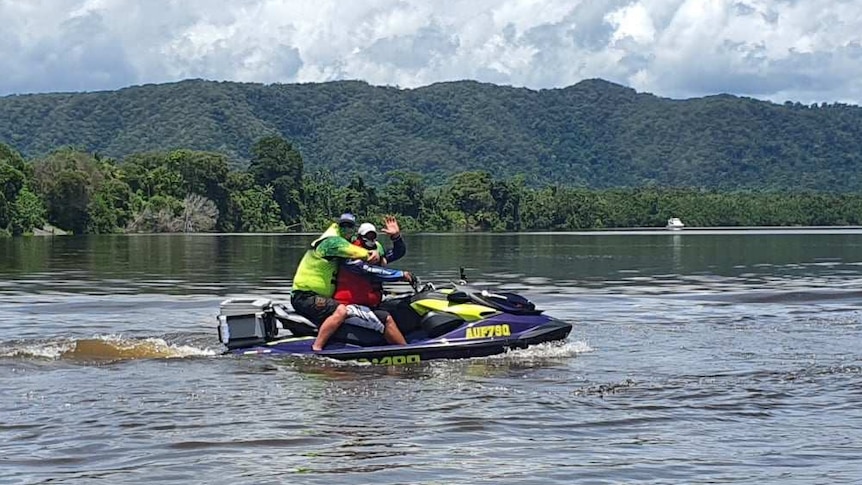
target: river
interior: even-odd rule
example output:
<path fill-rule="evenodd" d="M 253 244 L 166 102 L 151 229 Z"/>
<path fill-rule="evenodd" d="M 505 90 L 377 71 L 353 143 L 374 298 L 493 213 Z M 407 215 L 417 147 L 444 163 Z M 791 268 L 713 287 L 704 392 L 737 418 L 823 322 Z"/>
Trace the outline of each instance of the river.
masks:
<path fill-rule="evenodd" d="M 437 283 L 456 278 L 463 265 L 472 284 L 523 293 L 549 314 L 575 324 L 568 340 L 488 358 L 388 367 L 312 359 L 222 356 L 215 321 L 219 302 L 226 297 L 260 295 L 282 301 L 309 235 L 151 235 L 0 239 L 0 484 L 101 483 L 518 484 L 861 483 L 862 479 L 862 275 L 862 230 L 793 230 L 407 235 L 408 255 L 397 265 Z"/>

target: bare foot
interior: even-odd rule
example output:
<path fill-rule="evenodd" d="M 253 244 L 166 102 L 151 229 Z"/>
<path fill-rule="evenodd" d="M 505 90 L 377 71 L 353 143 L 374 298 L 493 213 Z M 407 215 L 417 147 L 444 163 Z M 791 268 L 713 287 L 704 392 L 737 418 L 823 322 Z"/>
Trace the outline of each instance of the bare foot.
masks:
<path fill-rule="evenodd" d="M 322 348 L 318 347 L 317 347 L 313 345 L 312 348 L 313 351 L 315 352 L 319 352 L 323 350 Z"/>

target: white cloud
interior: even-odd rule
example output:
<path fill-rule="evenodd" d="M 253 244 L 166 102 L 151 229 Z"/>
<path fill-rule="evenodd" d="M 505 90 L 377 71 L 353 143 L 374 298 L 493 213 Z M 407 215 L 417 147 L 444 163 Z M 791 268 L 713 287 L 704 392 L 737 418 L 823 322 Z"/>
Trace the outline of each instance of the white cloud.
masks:
<path fill-rule="evenodd" d="M 0 94 L 54 91 L 114 89 L 133 84 L 173 81 L 190 77 L 257 82 L 319 82 L 338 79 L 362 79 L 374 84 L 414 87 L 447 80 L 469 79 L 536 88 L 563 87 L 587 78 L 600 77 L 664 96 L 687 97 L 726 92 L 775 100 L 862 102 L 862 4 L 851 0 L 471 0 L 429 2 L 421 0 L 146 0 L 0 0 L 0 18 L 5 20 L 0 36 Z"/>
<path fill-rule="evenodd" d="M 649 43 L 653 41 L 656 33 L 652 19 L 646 7 L 640 3 L 637 3 L 623 7 L 609 14 L 606 18 L 616 29 L 611 40 L 618 41 L 623 39 L 630 38 L 639 43 Z"/>

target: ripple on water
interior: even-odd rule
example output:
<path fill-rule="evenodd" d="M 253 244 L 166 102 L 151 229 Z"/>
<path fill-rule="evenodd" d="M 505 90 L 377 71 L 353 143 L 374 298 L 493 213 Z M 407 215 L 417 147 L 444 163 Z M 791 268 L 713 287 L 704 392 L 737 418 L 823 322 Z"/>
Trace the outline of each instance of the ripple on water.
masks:
<path fill-rule="evenodd" d="M 163 238 L 113 238 L 110 252 L 76 252 L 52 258 L 13 258 L 0 283 L 0 418 L 2 482 L 301 483 L 856 483 L 862 475 L 862 418 L 857 408 L 862 396 L 860 253 L 859 235 L 686 235 L 673 239 L 665 235 L 585 234 L 413 237 L 405 268 L 415 267 L 430 281 L 456 280 L 462 254 L 468 251 L 470 282 L 525 293 L 551 315 L 576 324 L 568 341 L 485 358 L 385 367 L 302 358 L 222 357 L 213 320 L 221 298 L 259 294 L 284 301 L 303 236 Z M 82 244 L 83 238 L 55 239 L 50 247 Z M 128 241 L 148 247 L 147 251 L 127 250 Z M 164 241 L 167 252 L 148 251 Z"/>

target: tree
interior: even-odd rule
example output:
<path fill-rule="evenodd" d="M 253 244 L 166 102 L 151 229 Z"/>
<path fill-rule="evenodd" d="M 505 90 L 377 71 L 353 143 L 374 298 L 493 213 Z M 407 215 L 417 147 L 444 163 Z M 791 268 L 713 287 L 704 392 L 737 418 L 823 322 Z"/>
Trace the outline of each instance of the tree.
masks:
<path fill-rule="evenodd" d="M 274 191 L 273 195 L 281 210 L 282 220 L 289 225 L 299 221 L 301 216 L 303 161 L 299 152 L 286 140 L 278 136 L 263 137 L 252 146 L 252 158 L 248 171 L 254 178 L 257 185 L 262 186 L 272 185 Z"/>
<path fill-rule="evenodd" d="M 117 212 L 113 207 L 105 194 L 96 194 L 90 201 L 87 207 L 88 218 L 87 227 L 87 233 L 101 234 L 112 233 L 116 231 L 120 228 L 120 220 Z"/>
<path fill-rule="evenodd" d="M 8 233 L 11 225 L 15 216 L 15 202 L 19 194 L 24 187 L 26 180 L 26 174 L 28 166 L 19 153 L 7 145 L 0 143 L 0 231 Z M 14 229 L 10 232 L 15 233 Z"/>
<path fill-rule="evenodd" d="M 326 226 L 332 219 L 338 210 L 342 209 L 340 190 L 335 184 L 334 178 L 330 172 L 323 172 L 317 171 L 305 177 L 303 181 L 303 202 L 302 223 L 303 229 L 314 229 Z"/>
<path fill-rule="evenodd" d="M 31 231 L 35 228 L 40 228 L 45 225 L 46 211 L 43 201 L 25 186 L 19 193 L 13 205 L 12 211 L 11 232 L 16 235 Z"/>
<path fill-rule="evenodd" d="M 272 197 L 273 191 L 272 186 L 262 187 L 256 186 L 244 190 L 231 193 L 230 197 L 231 219 L 234 230 L 242 232 L 263 232 L 277 230 L 283 228 L 280 219 L 280 208 Z"/>
<path fill-rule="evenodd" d="M 132 200 L 133 216 L 129 221 L 126 230 L 130 232 L 156 233 L 159 232 L 173 232 L 172 223 L 182 206 L 179 200 L 171 196 L 166 196 L 156 195 L 150 198 L 146 199 L 138 195 Z"/>
<path fill-rule="evenodd" d="M 456 207 L 462 211 L 466 218 L 467 229 L 477 228 L 483 230 L 489 230 L 496 218 L 494 211 L 494 199 L 491 192 L 493 183 L 491 176 L 488 172 L 480 171 L 463 172 L 456 175 L 452 178 L 450 189 Z"/>
<path fill-rule="evenodd" d="M 214 202 L 216 206 L 223 209 L 227 199 L 227 194 L 224 188 L 228 172 L 228 166 L 227 159 L 223 154 L 188 150 L 175 150 L 169 154 L 166 162 L 166 166 L 180 175 L 185 196 L 192 194 L 198 194 Z"/>
<path fill-rule="evenodd" d="M 386 213 L 403 215 L 418 219 L 422 210 L 422 204 L 425 187 L 419 174 L 413 172 L 397 171 L 390 174 L 389 182 L 383 187 L 380 202 L 383 208 Z"/>
<path fill-rule="evenodd" d="M 116 178 L 109 178 L 93 193 L 88 208 L 89 217 L 88 226 L 88 232 L 97 234 L 104 233 L 112 233 L 120 231 L 125 227 L 132 216 L 131 202 L 132 198 L 132 193 L 129 185 L 125 182 Z"/>
<path fill-rule="evenodd" d="M 13 215 L 13 205 L 25 183 L 24 173 L 16 168 L 6 160 L 0 159 L 0 229 L 6 230 L 11 222 Z"/>
<path fill-rule="evenodd" d="M 163 152 L 145 152 L 133 154 L 125 158 L 121 167 L 121 178 L 128 183 L 132 192 L 139 193 L 146 198 L 156 195 L 170 195 L 176 197 L 181 195 L 182 177 L 179 173 L 165 169 L 167 154 Z"/>
<path fill-rule="evenodd" d="M 58 226 L 80 234 L 86 232 L 89 219 L 88 209 L 90 201 L 91 184 L 84 172 L 76 170 L 62 170 L 46 194 L 46 200 L 49 218 L 53 222 Z"/>
<path fill-rule="evenodd" d="M 188 194 L 183 201 L 183 209 L 180 218 L 175 226 L 175 232 L 204 232 L 212 230 L 215 226 L 218 218 L 219 212 L 214 203 L 210 200 L 198 194 Z"/>
<path fill-rule="evenodd" d="M 511 231 L 518 231 L 521 227 L 521 205 L 525 190 L 525 180 L 524 176 L 520 175 L 508 180 L 494 180 L 492 183 L 491 194 L 495 204 L 496 213 L 499 217 L 499 227 L 494 228 Z"/>
<path fill-rule="evenodd" d="M 30 177 L 30 171 L 31 167 L 29 165 L 19 153 L 9 146 L 1 142 L 0 143 L 0 164 L 4 163 L 21 172 L 26 176 Z"/>
<path fill-rule="evenodd" d="M 374 187 L 367 185 L 361 175 L 356 175 L 351 181 L 344 191 L 344 209 L 352 212 L 356 214 L 369 215 L 376 211 L 378 200 Z"/>

